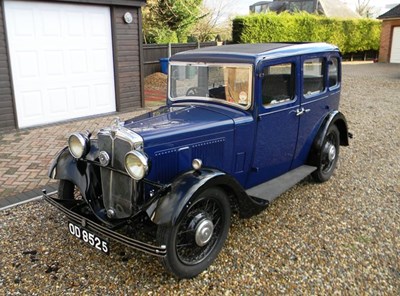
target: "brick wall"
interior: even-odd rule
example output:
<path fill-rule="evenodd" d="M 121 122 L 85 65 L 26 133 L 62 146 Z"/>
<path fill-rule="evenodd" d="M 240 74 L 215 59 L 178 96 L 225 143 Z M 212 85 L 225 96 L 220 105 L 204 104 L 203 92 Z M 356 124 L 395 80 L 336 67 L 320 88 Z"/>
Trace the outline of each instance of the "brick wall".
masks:
<path fill-rule="evenodd" d="M 383 62 L 387 63 L 390 62 L 390 58 L 392 42 L 393 28 L 399 26 L 400 26 L 400 19 L 396 19 L 398 20 L 383 20 L 382 27 L 379 58 L 379 62 Z"/>

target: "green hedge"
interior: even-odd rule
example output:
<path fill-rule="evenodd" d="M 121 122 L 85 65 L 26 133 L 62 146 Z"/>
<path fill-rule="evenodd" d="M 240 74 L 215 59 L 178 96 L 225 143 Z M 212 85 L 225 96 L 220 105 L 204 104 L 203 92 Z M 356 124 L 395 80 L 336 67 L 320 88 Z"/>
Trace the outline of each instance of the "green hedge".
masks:
<path fill-rule="evenodd" d="M 343 53 L 372 50 L 378 50 L 380 41 L 381 23 L 380 21 L 368 19 L 346 19 L 330 18 L 301 12 L 293 14 L 285 13 L 278 14 L 270 12 L 262 14 L 253 14 L 246 16 L 236 17 L 233 21 L 233 42 L 238 43 L 286 42 L 326 42 L 337 45 Z"/>

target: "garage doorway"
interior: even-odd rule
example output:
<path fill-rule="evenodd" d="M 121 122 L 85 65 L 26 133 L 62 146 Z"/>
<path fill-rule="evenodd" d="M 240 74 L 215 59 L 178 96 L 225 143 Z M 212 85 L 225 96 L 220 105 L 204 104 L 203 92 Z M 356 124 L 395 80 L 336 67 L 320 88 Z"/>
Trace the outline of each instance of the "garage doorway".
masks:
<path fill-rule="evenodd" d="M 110 7 L 103 6 L 81 5 L 27 1 L 5 1 L 4 5 L 9 48 L 18 124 L 20 128 L 56 122 L 76 118 L 115 111 L 115 95 Z"/>
<path fill-rule="evenodd" d="M 392 42 L 391 53 L 390 62 L 393 63 L 400 63 L 400 27 L 394 27 L 393 31 Z"/>

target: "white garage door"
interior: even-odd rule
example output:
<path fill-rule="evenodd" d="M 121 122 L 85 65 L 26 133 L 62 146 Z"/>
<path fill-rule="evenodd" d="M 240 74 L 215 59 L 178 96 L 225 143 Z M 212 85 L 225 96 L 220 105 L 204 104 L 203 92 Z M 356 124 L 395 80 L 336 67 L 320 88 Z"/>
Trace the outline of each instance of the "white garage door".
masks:
<path fill-rule="evenodd" d="M 395 27 L 393 31 L 392 44 L 391 51 L 391 55 L 390 62 L 393 63 L 400 63 L 400 27 Z"/>
<path fill-rule="evenodd" d="M 115 99 L 110 11 L 108 7 L 19 1 L 5 1 L 5 12 L 17 113 L 19 127 L 26 127 L 97 114 L 115 111 Z"/>

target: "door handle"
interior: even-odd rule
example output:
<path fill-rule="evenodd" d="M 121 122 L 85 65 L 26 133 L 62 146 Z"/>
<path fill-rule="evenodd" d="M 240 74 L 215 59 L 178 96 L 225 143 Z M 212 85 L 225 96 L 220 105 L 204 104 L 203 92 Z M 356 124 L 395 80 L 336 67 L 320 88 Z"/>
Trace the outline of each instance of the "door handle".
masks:
<path fill-rule="evenodd" d="M 303 107 L 301 108 L 296 110 L 295 113 L 296 111 L 296 116 L 300 116 L 311 111 L 311 109 L 304 109 Z"/>
<path fill-rule="evenodd" d="M 296 112 L 296 116 L 300 116 L 304 114 L 305 111 L 304 108 L 299 108 L 301 109 L 297 109 Z"/>

